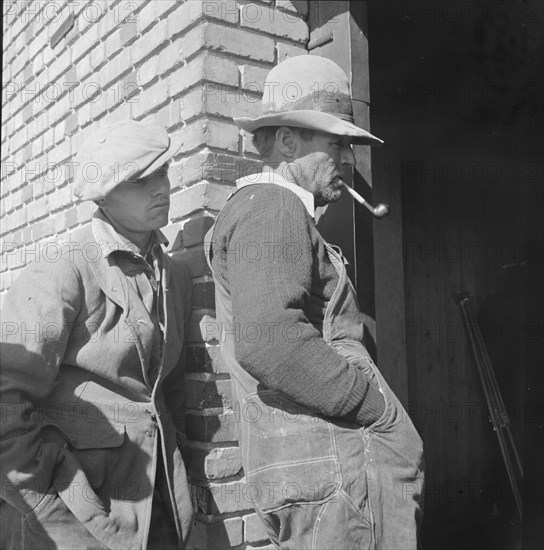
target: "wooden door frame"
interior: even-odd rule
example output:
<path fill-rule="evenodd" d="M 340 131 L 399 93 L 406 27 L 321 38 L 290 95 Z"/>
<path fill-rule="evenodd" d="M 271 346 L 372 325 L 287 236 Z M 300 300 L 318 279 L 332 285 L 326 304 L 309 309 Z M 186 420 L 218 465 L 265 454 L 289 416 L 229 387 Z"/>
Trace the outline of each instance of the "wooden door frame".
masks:
<path fill-rule="evenodd" d="M 381 370 L 402 402 L 409 402 L 408 381 L 402 232 L 402 211 L 398 146 L 390 140 L 381 147 L 375 148 L 356 146 L 354 150 L 357 164 L 353 179 L 355 189 L 369 201 L 386 202 L 391 206 L 391 215 L 382 220 L 375 220 L 367 210 L 357 205 L 345 192 L 341 200 L 329 207 L 326 215 L 319 221 L 319 228 L 325 238 L 341 247 L 348 262 L 348 274 L 355 283 L 362 311 L 369 316 L 368 328 L 372 338 L 365 342 L 377 360 Z M 350 79 L 354 108 L 355 124 L 370 129 L 370 90 L 369 49 L 367 19 L 367 2 L 346 1 L 330 2 L 311 2 L 308 13 L 310 30 L 309 53 L 330 58 L 343 68 Z M 387 128 L 387 114 L 374 113 L 372 118 L 380 121 L 380 128 Z"/>

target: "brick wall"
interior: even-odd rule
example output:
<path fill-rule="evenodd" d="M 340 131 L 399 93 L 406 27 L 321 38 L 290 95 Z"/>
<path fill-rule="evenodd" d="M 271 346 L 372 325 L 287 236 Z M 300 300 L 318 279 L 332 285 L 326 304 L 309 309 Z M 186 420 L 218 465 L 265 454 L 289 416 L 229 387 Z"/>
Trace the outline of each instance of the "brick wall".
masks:
<path fill-rule="evenodd" d="M 284 57 L 306 53 L 308 1 L 283 1 L 115 0 L 111 1 L 21 0 L 3 3 L 3 61 L 0 228 L 0 293 L 2 297 L 25 264 L 33 259 L 53 262 L 58 245 L 76 228 L 89 223 L 95 205 L 73 201 L 70 185 L 73 171 L 69 165 L 88 130 L 100 123 L 127 118 L 144 119 L 152 115 L 160 119 L 172 134 L 183 136 L 183 147 L 171 166 L 172 202 L 172 225 L 166 229 L 173 250 L 185 257 L 193 278 L 195 302 L 187 376 L 187 427 L 192 451 L 188 467 L 200 508 L 190 544 L 192 548 L 266 547 L 269 543 L 246 495 L 237 443 L 229 377 L 212 336 L 204 343 L 199 323 L 205 315 L 214 315 L 213 283 L 204 260 L 202 238 L 225 201 L 236 178 L 258 170 L 259 164 L 248 137 L 240 133 L 230 117 L 256 113 L 266 71 Z"/>

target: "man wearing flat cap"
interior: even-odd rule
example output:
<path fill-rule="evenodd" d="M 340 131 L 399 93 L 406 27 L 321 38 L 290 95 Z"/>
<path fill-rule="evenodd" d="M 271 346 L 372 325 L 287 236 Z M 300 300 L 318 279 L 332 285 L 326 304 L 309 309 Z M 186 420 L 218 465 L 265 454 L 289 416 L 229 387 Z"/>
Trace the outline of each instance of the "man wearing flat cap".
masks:
<path fill-rule="evenodd" d="M 184 335 L 191 309 L 190 280 L 184 268 L 162 251 L 166 239 L 159 229 L 168 223 L 170 187 L 167 164 L 180 147 L 160 123 L 128 120 L 99 128 L 82 144 L 75 160 L 74 194 L 81 199 L 94 201 L 99 207 L 90 224 L 61 246 L 62 254 L 50 261 L 42 256 L 24 269 L 7 293 L 2 313 L 2 363 L 0 384 L 2 403 L 0 462 L 1 472 L 1 540 L 3 549 L 106 549 L 171 549 L 184 547 L 194 513 L 180 447 L 184 440 L 183 387 Z"/>
<path fill-rule="evenodd" d="M 353 123 L 353 114 L 347 75 L 332 61 L 322 57 L 306 55 L 287 59 L 271 70 L 265 82 L 261 117 L 234 119 L 239 127 L 253 134 L 254 143 L 264 161 L 263 173 L 240 179 L 208 235 L 209 259 L 216 286 L 216 308 L 222 354 L 232 374 L 235 402 L 241 413 L 238 425 L 247 494 L 273 542 L 282 549 L 312 549 L 367 548 L 389 550 L 407 550 L 418 548 L 418 527 L 422 514 L 423 458 L 422 441 L 404 409 L 372 361 L 363 344 L 364 320 L 340 250 L 326 242 L 315 227 L 315 208 L 337 201 L 343 189 L 343 170 L 353 168 L 355 160 L 351 144 L 376 145 L 382 141 Z"/>

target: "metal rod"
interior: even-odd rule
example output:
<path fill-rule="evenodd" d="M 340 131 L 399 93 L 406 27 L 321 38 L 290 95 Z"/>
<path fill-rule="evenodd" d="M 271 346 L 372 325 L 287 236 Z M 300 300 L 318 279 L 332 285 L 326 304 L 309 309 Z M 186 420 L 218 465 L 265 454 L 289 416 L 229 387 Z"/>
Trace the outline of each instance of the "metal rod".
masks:
<path fill-rule="evenodd" d="M 490 420 L 496 434 L 507 472 L 520 518 L 522 518 L 522 501 L 515 469 L 517 465 L 517 473 L 523 480 L 523 468 L 511 431 L 510 422 L 494 372 L 481 331 L 472 310 L 472 304 L 469 294 L 460 291 L 455 298 L 460 308 L 466 331 L 472 348 L 490 416 Z M 515 465 L 512 460 L 510 450 L 514 454 Z M 505 431 L 508 438 L 505 438 Z"/>

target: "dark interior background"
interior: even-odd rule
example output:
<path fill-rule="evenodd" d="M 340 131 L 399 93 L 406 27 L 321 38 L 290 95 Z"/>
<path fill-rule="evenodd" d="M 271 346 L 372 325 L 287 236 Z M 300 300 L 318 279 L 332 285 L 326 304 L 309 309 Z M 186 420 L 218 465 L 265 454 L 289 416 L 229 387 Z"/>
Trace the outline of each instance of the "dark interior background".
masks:
<path fill-rule="evenodd" d="M 542 130 L 544 2 L 510 0 L 498 2 L 444 1 L 406 2 L 367 2 L 371 131 L 385 141 L 385 145 L 372 151 L 373 199 L 395 202 L 396 210 L 387 220 L 375 222 L 376 304 L 389 278 L 401 274 L 403 314 L 399 316 L 393 306 L 377 312 L 378 347 L 399 345 L 407 363 L 407 404 L 426 445 L 427 480 L 423 542 L 426 549 L 523 549 L 543 547 L 542 372 L 543 301 L 542 297 L 543 143 Z M 512 431 L 524 465 L 524 522 L 519 519 L 496 436 L 488 419 L 487 407 L 454 294 L 462 289 L 474 296 L 487 347 L 512 424 Z M 356 237 L 368 223 L 368 213 L 356 210 Z M 401 262 L 390 261 L 394 244 L 402 247 Z M 352 17 L 357 18 L 362 8 L 351 2 Z M 398 342 L 383 342 L 383 334 Z M 387 364 L 379 363 L 387 376 Z"/>

